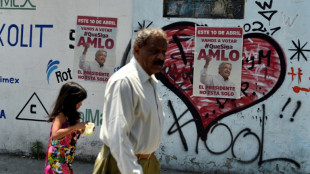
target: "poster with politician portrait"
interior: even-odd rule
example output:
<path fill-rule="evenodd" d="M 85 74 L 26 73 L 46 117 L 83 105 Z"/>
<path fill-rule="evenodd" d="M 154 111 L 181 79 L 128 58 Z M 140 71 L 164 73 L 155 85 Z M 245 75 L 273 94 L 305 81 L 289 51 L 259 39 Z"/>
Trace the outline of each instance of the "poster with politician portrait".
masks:
<path fill-rule="evenodd" d="M 217 27 L 195 26 L 195 45 L 194 68 L 193 91 L 193 95 L 196 96 L 220 98 L 229 98 L 240 99 L 242 58 L 243 36 L 243 29 L 240 27 Z"/>
<path fill-rule="evenodd" d="M 104 17 L 82 16 L 77 16 L 77 25 L 75 41 L 74 64 L 74 75 L 75 79 L 84 81 L 104 83 L 108 81 L 109 78 L 112 74 L 115 66 L 116 58 L 116 54 L 115 49 L 116 45 L 117 23 L 117 18 Z"/>

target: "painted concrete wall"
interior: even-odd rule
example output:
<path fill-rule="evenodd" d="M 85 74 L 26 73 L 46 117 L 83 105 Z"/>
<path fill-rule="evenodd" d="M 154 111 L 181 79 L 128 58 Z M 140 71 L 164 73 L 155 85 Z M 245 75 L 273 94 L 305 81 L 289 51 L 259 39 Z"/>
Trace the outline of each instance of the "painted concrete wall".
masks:
<path fill-rule="evenodd" d="M 44 121 L 47 119 L 47 113 L 50 113 L 60 88 L 64 83 L 76 79 L 71 79 L 68 70 L 72 74 L 74 52 L 76 23 L 78 15 L 82 16 L 111 17 L 118 18 L 118 30 L 116 42 L 117 46 L 116 53 L 117 58 L 115 67 L 119 67 L 124 52 L 131 37 L 131 1 L 124 2 L 120 0 L 112 1 L 91 0 L 89 1 L 72 0 L 67 1 L 29 0 L 11 0 L 7 1 L 0 1 L 0 50 L 1 54 L 0 63 L 0 109 L 1 113 L 0 120 L 0 152 L 19 153 L 29 153 L 32 143 L 37 140 L 41 141 L 44 145 L 44 151 L 46 150 L 51 124 Z M 88 90 L 88 98 L 84 101 L 80 111 L 82 114 L 82 120 L 95 122 L 97 127 L 93 136 L 81 138 L 78 145 L 77 156 L 94 159 L 100 150 L 102 144 L 99 138 L 100 122 L 102 115 L 103 98 L 105 86 L 105 83 L 87 82 L 80 81 L 79 83 Z M 53 71 L 49 78 L 49 84 L 47 78 L 47 64 L 51 60 L 60 62 L 56 70 Z M 9 83 L 4 83 L 3 78 L 14 79 Z M 56 73 L 62 75 L 57 77 Z"/>
<path fill-rule="evenodd" d="M 40 1 L 36 0 L 0 1 L 0 83 L 0 152 L 19 153 L 29 153 L 32 142 L 36 140 L 43 142 L 46 148 L 50 128 L 50 124 L 45 122 L 47 113 L 51 111 L 53 103 L 60 87 L 66 80 L 57 79 L 56 74 L 51 75 L 49 85 L 47 81 L 46 70 L 47 64 L 51 59 L 60 61 L 57 71 L 68 74 L 68 69 L 72 69 L 74 49 L 74 35 L 76 15 L 114 17 L 119 18 L 116 53 L 117 58 L 115 67 L 120 66 L 130 54 L 126 49 L 135 30 L 145 27 L 163 28 L 169 36 L 170 41 L 167 59 L 171 64 L 166 63 L 162 72 L 156 76 L 161 80 L 158 88 L 163 101 L 166 120 L 163 140 L 157 154 L 163 167 L 211 173 L 220 172 L 243 173 L 310 173 L 310 147 L 308 105 L 307 97 L 309 90 L 309 72 L 308 67 L 309 50 L 308 39 L 309 33 L 306 22 L 310 16 L 308 10 L 309 0 L 273 0 L 245 1 L 244 19 L 167 18 L 163 17 L 163 1 L 146 1 L 142 0 L 126 1 L 101 1 L 97 0 L 87 1 Z M 244 36 L 242 78 L 242 97 L 238 100 L 199 98 L 191 96 L 192 62 L 194 51 L 194 24 L 218 27 L 244 27 Z M 94 159 L 99 151 L 102 144 L 99 139 L 100 119 L 102 112 L 104 84 L 81 82 L 90 94 L 80 110 L 84 119 L 96 122 L 97 128 L 93 136 L 81 138 L 78 143 L 77 157 Z M 180 62 L 181 58 L 172 59 L 173 56 L 184 56 L 188 63 Z M 12 83 L 2 83 L 1 78 L 12 78 Z"/>
<path fill-rule="evenodd" d="M 133 4 L 133 30 L 138 28 L 145 22 L 145 26 L 163 28 L 169 36 L 169 45 L 163 70 L 157 77 L 161 80 L 160 93 L 163 98 L 166 116 L 165 133 L 161 147 L 158 153 L 163 166 L 193 171 L 203 171 L 207 173 L 226 172 L 239 173 L 310 173 L 309 162 L 310 153 L 309 144 L 309 109 L 308 105 L 309 81 L 308 63 L 310 47 L 308 43 L 309 30 L 306 22 L 310 14 L 307 8 L 310 2 L 305 0 L 273 0 L 245 1 L 244 19 L 216 19 L 163 17 L 163 1 L 153 1 L 135 0 Z M 196 24 L 214 27 L 244 27 L 243 57 L 241 94 L 241 98 L 237 100 L 192 97 L 192 77 L 194 50 L 194 29 Z M 204 1 L 191 1 L 192 8 L 200 9 Z M 238 13 L 241 8 L 235 8 L 234 14 Z"/>

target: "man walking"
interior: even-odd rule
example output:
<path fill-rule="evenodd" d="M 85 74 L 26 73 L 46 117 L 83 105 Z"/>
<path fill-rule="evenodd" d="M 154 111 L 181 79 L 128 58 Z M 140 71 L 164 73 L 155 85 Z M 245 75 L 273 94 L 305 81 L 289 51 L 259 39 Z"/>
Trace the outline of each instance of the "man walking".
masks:
<path fill-rule="evenodd" d="M 161 103 L 156 91 L 156 85 L 157 81 L 154 74 L 160 72 L 163 66 L 165 58 L 165 54 L 167 49 L 167 35 L 160 29 L 143 29 L 138 32 L 134 41 L 134 45 L 133 52 L 134 56 L 129 63 L 116 72 L 109 80 L 106 87 L 105 96 L 105 101 L 103 109 L 102 124 L 100 132 L 100 137 L 103 141 L 104 145 L 99 153 L 95 163 L 94 174 L 101 174 L 105 173 L 114 174 L 118 173 L 127 174 L 160 174 L 160 165 L 154 153 L 160 145 L 162 134 L 164 119 Z"/>

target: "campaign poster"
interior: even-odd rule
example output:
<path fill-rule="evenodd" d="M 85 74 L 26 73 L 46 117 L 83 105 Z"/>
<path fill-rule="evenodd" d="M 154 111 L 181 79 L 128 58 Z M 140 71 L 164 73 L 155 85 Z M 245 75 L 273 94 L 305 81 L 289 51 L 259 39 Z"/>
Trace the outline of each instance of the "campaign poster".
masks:
<path fill-rule="evenodd" d="M 194 64 L 193 95 L 196 96 L 220 98 L 240 99 L 241 79 L 243 36 L 243 29 L 240 27 L 217 27 L 195 26 L 195 49 Z"/>
<path fill-rule="evenodd" d="M 116 45 L 117 23 L 117 18 L 104 17 L 82 16 L 77 16 L 77 25 L 75 39 L 74 64 L 74 73 L 75 79 L 84 81 L 104 83 L 108 81 L 109 78 L 112 74 L 115 66 L 116 58 L 116 54 L 115 49 Z"/>

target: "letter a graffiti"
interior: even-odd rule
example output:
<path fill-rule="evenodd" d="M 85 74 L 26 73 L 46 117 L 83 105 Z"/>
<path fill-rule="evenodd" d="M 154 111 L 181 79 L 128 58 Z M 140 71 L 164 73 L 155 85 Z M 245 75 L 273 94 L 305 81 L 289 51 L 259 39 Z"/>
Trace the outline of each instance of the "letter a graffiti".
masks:
<path fill-rule="evenodd" d="M 0 118 L 4 117 L 5 120 L 6 118 L 4 110 L 1 110 Z"/>

